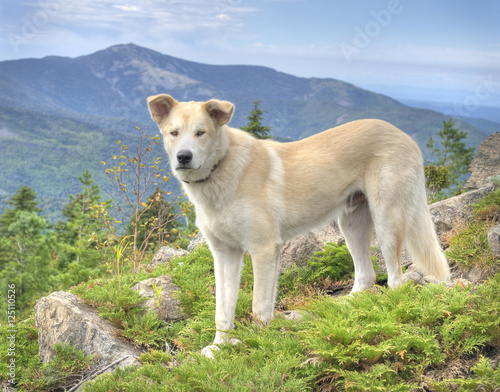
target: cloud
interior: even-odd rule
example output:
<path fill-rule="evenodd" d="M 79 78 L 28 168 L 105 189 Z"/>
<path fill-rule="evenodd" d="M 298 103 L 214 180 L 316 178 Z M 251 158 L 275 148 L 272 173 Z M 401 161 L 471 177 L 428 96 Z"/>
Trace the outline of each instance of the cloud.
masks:
<path fill-rule="evenodd" d="M 160 26 L 162 31 L 192 31 L 201 28 L 223 28 L 232 23 L 238 22 L 245 15 L 254 11 L 250 8 L 241 6 L 239 1 L 223 0 L 210 1 L 206 0 L 162 0 L 158 1 L 146 0 L 139 3 L 132 1 L 104 0 L 81 0 L 67 5 L 60 15 L 65 24 L 76 23 L 81 28 L 86 26 L 97 28 L 108 29 L 113 24 L 123 30 L 125 24 L 130 24 L 130 28 L 139 27 L 144 30 L 152 28 L 155 32 Z"/>
<path fill-rule="evenodd" d="M 121 5 L 115 5 L 115 7 L 124 11 L 126 11 L 130 12 L 135 11 L 135 12 L 139 11 L 139 7 L 135 6 Z"/>

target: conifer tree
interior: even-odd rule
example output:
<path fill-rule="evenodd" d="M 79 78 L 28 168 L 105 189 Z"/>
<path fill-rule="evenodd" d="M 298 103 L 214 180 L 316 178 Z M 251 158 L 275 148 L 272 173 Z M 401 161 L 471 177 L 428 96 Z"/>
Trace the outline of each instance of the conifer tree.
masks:
<path fill-rule="evenodd" d="M 465 143 L 463 141 L 467 136 L 467 132 L 456 129 L 452 118 L 447 121 L 443 121 L 443 128 L 437 135 L 441 138 L 440 143 L 442 148 L 435 147 L 435 143 L 432 137 L 428 140 L 427 146 L 432 153 L 436 158 L 435 164 L 437 167 L 442 166 L 448 167 L 450 179 L 450 183 L 454 184 L 462 175 L 467 173 L 475 151 L 475 147 L 467 148 Z"/>
<path fill-rule="evenodd" d="M 263 100 L 257 100 L 253 101 L 254 106 L 248 117 L 247 115 L 248 122 L 246 126 L 242 126 L 241 129 L 251 134 L 259 139 L 268 139 L 273 137 L 270 134 L 271 127 L 265 126 L 262 125 L 263 114 L 266 112 L 262 110 L 258 107 Z"/>
<path fill-rule="evenodd" d="M 101 203 L 100 185 L 95 184 L 91 177 L 91 173 L 87 170 L 78 179 L 82 185 L 81 190 L 76 196 L 70 195 L 70 200 L 63 208 L 62 213 L 66 221 L 57 223 L 56 230 L 58 242 L 57 268 L 59 275 L 54 278 L 53 284 L 59 288 L 65 289 L 73 284 L 77 284 L 88 279 L 90 275 L 95 275 L 99 266 L 104 267 L 103 255 L 98 251 L 96 242 L 100 237 L 102 230 L 100 222 L 95 216 L 93 206 Z"/>
<path fill-rule="evenodd" d="M 6 208 L 2 216 L 0 216 L 0 236 L 8 236 L 9 234 L 8 227 L 14 222 L 16 213 L 19 211 L 34 212 L 38 213 L 42 211 L 38 206 L 37 193 L 31 188 L 23 184 L 17 191 L 7 202 L 8 205 L 13 206 L 13 208 Z"/>
<path fill-rule="evenodd" d="M 16 220 L 16 215 L 21 211 L 33 213 L 37 214 L 42 211 L 38 206 L 37 194 L 33 189 L 25 185 L 16 190 L 18 191 L 6 202 L 13 208 L 6 208 L 4 213 L 0 217 L 0 271 L 4 268 L 8 262 L 12 259 L 13 253 L 16 249 L 15 242 L 13 239 L 14 234 L 8 229 Z"/>
<path fill-rule="evenodd" d="M 36 300 L 50 291 L 50 277 L 55 274 L 52 263 L 55 246 L 55 239 L 52 231 L 47 231 L 47 223 L 43 217 L 38 216 L 36 212 L 29 212 L 22 210 L 17 210 L 13 220 L 8 229 L 11 236 L 0 238 L 0 242 L 10 246 L 10 258 L 0 273 L 0 292 L 7 292 L 7 287 L 14 284 L 16 293 L 16 309 L 21 313 L 16 313 L 20 317 L 31 308 Z"/>
<path fill-rule="evenodd" d="M 90 248 L 94 248 L 95 244 L 89 241 L 91 235 L 99 230 L 98 222 L 94 215 L 92 206 L 100 203 L 101 199 L 100 187 L 92 181 L 90 170 L 86 170 L 78 179 L 82 185 L 81 190 L 76 196 L 70 195 L 70 202 L 63 207 L 62 214 L 66 218 L 66 222 L 59 222 L 56 228 L 59 240 L 65 244 L 66 256 L 68 262 L 74 261 L 80 263 L 83 252 Z"/>

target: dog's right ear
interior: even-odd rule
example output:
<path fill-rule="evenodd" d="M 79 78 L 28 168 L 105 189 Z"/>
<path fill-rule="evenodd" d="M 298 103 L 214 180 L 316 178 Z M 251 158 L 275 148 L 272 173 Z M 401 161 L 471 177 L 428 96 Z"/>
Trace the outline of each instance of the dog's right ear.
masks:
<path fill-rule="evenodd" d="M 179 103 L 176 100 L 170 96 L 165 94 L 158 95 L 147 97 L 147 101 L 150 112 L 153 119 L 159 125 L 163 119 L 167 117 L 170 113 L 173 107 Z"/>

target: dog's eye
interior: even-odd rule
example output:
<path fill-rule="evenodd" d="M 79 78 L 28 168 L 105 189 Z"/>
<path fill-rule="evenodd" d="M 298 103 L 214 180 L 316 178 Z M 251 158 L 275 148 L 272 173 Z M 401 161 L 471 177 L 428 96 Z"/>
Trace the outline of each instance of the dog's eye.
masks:
<path fill-rule="evenodd" d="M 200 130 L 196 132 L 196 136 L 199 137 L 200 137 L 205 134 L 205 131 L 202 131 Z"/>
<path fill-rule="evenodd" d="M 171 136 L 176 137 L 178 136 L 179 132 L 177 131 L 171 131 L 170 134 Z"/>

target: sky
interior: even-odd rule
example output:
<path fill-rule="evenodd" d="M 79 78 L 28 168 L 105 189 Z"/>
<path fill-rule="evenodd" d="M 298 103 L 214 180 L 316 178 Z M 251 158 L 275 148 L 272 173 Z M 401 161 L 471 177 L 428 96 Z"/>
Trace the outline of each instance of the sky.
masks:
<path fill-rule="evenodd" d="M 89 54 L 116 44 L 133 43 L 179 58 L 209 64 L 249 64 L 266 66 L 297 76 L 341 79 L 359 86 L 382 92 L 412 89 L 418 95 L 419 89 L 435 89 L 436 98 L 453 95 L 453 99 L 500 107 L 500 0 L 375 0 L 356 1 L 338 0 L 46 0 L 3 0 L 0 4 L 0 61 L 52 55 L 75 57 Z"/>

